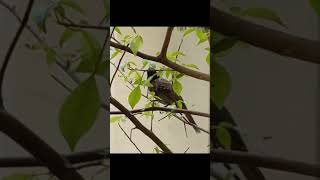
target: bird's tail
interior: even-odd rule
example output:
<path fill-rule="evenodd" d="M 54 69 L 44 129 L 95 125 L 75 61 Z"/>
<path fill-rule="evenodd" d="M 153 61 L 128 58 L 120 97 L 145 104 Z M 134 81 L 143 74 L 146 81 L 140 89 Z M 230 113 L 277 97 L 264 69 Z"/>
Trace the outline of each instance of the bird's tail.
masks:
<path fill-rule="evenodd" d="M 184 114 L 186 115 L 188 122 L 189 122 L 195 125 L 197 125 L 192 116 L 190 115 L 192 114 L 186 113 Z M 200 133 L 201 132 L 200 129 L 193 126 L 192 126 L 196 133 Z M 184 102 L 182 102 L 182 108 L 186 110 L 188 110 Z"/>

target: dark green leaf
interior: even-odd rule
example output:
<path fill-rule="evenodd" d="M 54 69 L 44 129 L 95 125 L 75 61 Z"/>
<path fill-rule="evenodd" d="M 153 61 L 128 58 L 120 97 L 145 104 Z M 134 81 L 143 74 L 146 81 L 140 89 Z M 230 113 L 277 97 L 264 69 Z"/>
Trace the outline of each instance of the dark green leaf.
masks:
<path fill-rule="evenodd" d="M 248 8 L 242 13 L 246 16 L 262 19 L 272 21 L 280 25 L 285 27 L 285 25 L 282 21 L 280 17 L 273 11 L 269 9 L 265 8 Z"/>
<path fill-rule="evenodd" d="M 104 5 L 105 15 L 108 19 L 110 16 L 110 0 L 104 0 Z"/>
<path fill-rule="evenodd" d="M 32 180 L 34 176 L 33 176 L 30 174 L 11 174 L 11 175 L 3 177 L 2 180 Z"/>
<path fill-rule="evenodd" d="M 60 37 L 59 44 L 60 47 L 63 47 L 64 43 L 71 39 L 76 33 L 76 31 L 74 31 L 68 28 L 66 28 Z"/>
<path fill-rule="evenodd" d="M 107 77 L 107 75 L 109 68 L 109 63 L 110 65 L 109 61 L 105 60 L 107 61 L 105 61 L 101 63 L 100 64 L 97 71 L 97 75 L 100 75 L 104 77 Z"/>
<path fill-rule="evenodd" d="M 218 128 L 216 128 L 216 135 L 217 139 L 222 146 L 226 149 L 230 149 L 231 147 L 231 136 L 228 130 L 224 128 L 220 127 Z"/>
<path fill-rule="evenodd" d="M 60 110 L 59 117 L 59 122 L 60 130 L 62 134 L 66 140 L 71 150 L 74 151 L 75 147 L 80 139 L 82 137 L 90 130 L 94 123 L 96 119 L 100 106 L 100 99 L 97 88 L 95 79 L 92 75 L 90 78 L 81 83 L 78 87 L 74 89 L 70 95 L 66 98 Z"/>
<path fill-rule="evenodd" d="M 137 86 L 137 87 L 133 89 L 129 95 L 128 100 L 129 103 L 132 109 L 135 107 L 135 106 L 139 101 L 141 97 L 141 91 L 140 86 Z"/>
<path fill-rule="evenodd" d="M 80 42 L 81 44 L 81 62 L 78 67 L 77 70 L 77 72 L 81 72 L 86 73 L 94 72 L 97 61 L 99 61 L 101 48 L 100 45 L 100 44 L 95 37 L 91 34 L 85 31 L 82 31 L 81 34 Z"/>
<path fill-rule="evenodd" d="M 134 55 L 136 55 L 143 43 L 143 38 L 139 35 L 137 35 L 131 42 L 129 46 L 132 51 Z"/>
<path fill-rule="evenodd" d="M 48 65 L 50 65 L 55 62 L 55 53 L 53 49 L 51 48 L 47 48 L 46 51 L 46 61 Z"/>
<path fill-rule="evenodd" d="M 214 55 L 215 55 L 228 50 L 235 46 L 235 45 L 238 41 L 238 39 L 233 37 L 228 37 L 224 38 L 220 40 L 216 43 L 213 46 L 213 51 Z"/>
<path fill-rule="evenodd" d="M 72 0 L 61 0 L 60 2 L 64 5 L 69 7 L 73 10 L 80 13 L 80 14 L 84 15 L 86 14 L 84 10 L 79 6 L 81 5 L 79 5 L 75 2 Z"/>
<path fill-rule="evenodd" d="M 309 0 L 309 2 L 311 6 L 317 14 L 319 17 L 320 15 L 320 1 L 318 0 Z"/>
<path fill-rule="evenodd" d="M 225 100 L 229 94 L 231 89 L 231 79 L 229 74 L 224 67 L 219 64 L 215 62 L 213 65 L 213 83 L 211 83 L 213 86 L 213 88 L 211 88 L 213 92 L 213 96 L 212 97 L 216 105 L 220 108 L 222 108 L 223 104 L 224 104 Z"/>

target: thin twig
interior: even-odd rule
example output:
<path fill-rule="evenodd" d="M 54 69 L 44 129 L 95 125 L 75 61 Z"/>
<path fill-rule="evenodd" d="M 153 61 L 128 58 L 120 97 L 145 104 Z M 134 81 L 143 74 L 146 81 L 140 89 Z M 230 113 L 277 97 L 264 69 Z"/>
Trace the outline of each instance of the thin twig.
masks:
<path fill-rule="evenodd" d="M 109 28 L 104 26 L 87 25 L 75 24 L 71 23 L 59 22 L 61 21 L 56 21 L 58 24 L 66 27 L 72 27 L 84 29 L 88 29 L 103 30 L 109 30 Z"/>
<path fill-rule="evenodd" d="M 123 58 L 124 58 L 124 56 L 126 53 L 126 51 L 124 51 L 120 59 L 115 71 L 113 75 L 111 80 L 110 85 L 111 86 L 116 75 L 117 71 L 118 71 Z M 127 47 L 130 45 L 128 44 L 126 47 Z"/>
<path fill-rule="evenodd" d="M 121 126 L 119 122 L 118 125 L 122 131 L 125 135 L 135 147 L 142 155 L 142 152 L 132 140 L 131 137 L 130 138 Z"/>
<path fill-rule="evenodd" d="M 20 37 L 22 33 L 22 32 L 26 25 L 28 21 L 31 11 L 34 1 L 35 0 L 30 0 L 21 23 L 16 33 L 12 42 L 11 43 L 4 59 L 4 61 L 0 71 L 0 105 L 3 109 L 4 108 L 4 104 L 2 95 L 5 73 L 7 69 L 11 56 Z M 4 4 L 3 2 L 2 4 Z"/>

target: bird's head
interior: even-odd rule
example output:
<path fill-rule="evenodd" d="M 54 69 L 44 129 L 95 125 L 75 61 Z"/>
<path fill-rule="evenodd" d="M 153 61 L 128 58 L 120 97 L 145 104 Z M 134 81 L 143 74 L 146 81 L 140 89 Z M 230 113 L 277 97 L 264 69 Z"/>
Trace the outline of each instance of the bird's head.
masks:
<path fill-rule="evenodd" d="M 147 69 L 147 75 L 149 79 L 152 75 L 153 76 L 151 80 L 152 81 L 160 77 L 157 75 L 157 71 L 152 67 L 149 67 L 148 71 Z"/>

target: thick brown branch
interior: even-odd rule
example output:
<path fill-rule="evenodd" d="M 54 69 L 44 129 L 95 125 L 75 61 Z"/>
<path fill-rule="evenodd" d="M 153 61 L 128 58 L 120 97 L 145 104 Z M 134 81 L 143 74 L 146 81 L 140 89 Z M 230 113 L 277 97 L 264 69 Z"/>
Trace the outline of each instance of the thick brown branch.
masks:
<path fill-rule="evenodd" d="M 59 154 L 38 136 L 14 117 L 5 111 L 0 109 L 0 131 L 5 134 L 17 143 L 35 157 L 40 161 L 46 166 L 47 166 L 50 171 L 62 180 L 68 180 L 72 179 L 79 180 L 84 180 L 79 173 L 73 169 L 71 163 L 66 159 Z"/>
<path fill-rule="evenodd" d="M 210 78 L 209 74 L 207 74 L 190 69 L 175 63 L 167 59 L 162 58 L 145 54 L 141 52 L 137 52 L 137 56 L 143 59 L 145 59 L 156 62 L 161 63 L 177 71 L 187 75 L 193 77 L 197 79 L 208 81 L 210 80 Z M 110 44 L 110 46 L 115 48 L 123 50 L 132 54 L 134 54 L 133 53 L 130 48 L 125 46 L 111 41 Z"/>
<path fill-rule="evenodd" d="M 320 50 L 319 52 L 320 42 L 318 41 L 310 40 L 299 37 L 286 33 L 275 30 L 256 24 L 250 22 L 224 12 L 212 6 L 211 7 L 211 11 L 212 12 L 210 19 L 213 30 L 227 36 L 232 36 L 237 38 L 242 41 L 246 42 L 260 48 L 274 52 L 281 55 L 295 58 L 301 60 L 314 63 L 320 64 Z"/>
<path fill-rule="evenodd" d="M 139 113 L 149 111 L 162 111 L 176 113 L 182 113 L 186 114 L 185 113 L 201 116 L 205 117 L 209 117 L 211 116 L 207 113 L 200 112 L 196 111 L 187 110 L 183 109 L 178 109 L 162 107 L 148 107 L 150 108 L 137 109 L 129 111 L 132 113 Z M 110 114 L 123 114 L 123 112 L 121 111 L 111 111 Z"/>
<path fill-rule="evenodd" d="M 99 150 L 95 150 L 84 152 L 79 152 L 66 155 L 66 154 L 60 155 L 67 159 L 70 163 L 75 164 L 76 164 L 95 161 L 104 159 L 109 158 L 109 154 L 106 154 L 105 150 L 101 149 L 97 149 Z M 0 158 L 0 167 L 8 168 L 9 167 L 39 167 L 44 166 L 44 163 L 43 163 L 37 159 L 30 157 L 13 157 L 11 158 Z"/>
<path fill-rule="evenodd" d="M 289 160 L 281 158 L 273 157 L 265 155 L 262 155 L 251 153 L 236 151 L 213 150 L 212 152 L 211 150 L 212 157 L 211 155 L 211 160 L 215 162 L 231 163 L 247 165 L 265 168 L 277 170 L 280 170 L 288 172 L 292 172 L 311 176 L 320 177 L 320 164 L 310 164 L 302 162 Z"/>
<path fill-rule="evenodd" d="M 167 30 L 165 38 L 163 44 L 160 55 L 158 56 L 161 57 L 162 59 L 166 58 L 167 51 L 170 41 L 172 34 L 172 32 L 174 28 L 172 27 L 168 27 Z"/>
<path fill-rule="evenodd" d="M 113 105 L 125 114 L 131 121 L 136 127 L 138 129 L 151 139 L 166 153 L 172 153 L 172 152 L 157 136 L 152 132 L 141 124 L 137 118 L 126 108 L 119 102 L 115 99 L 112 97 L 110 97 L 110 103 Z"/>

